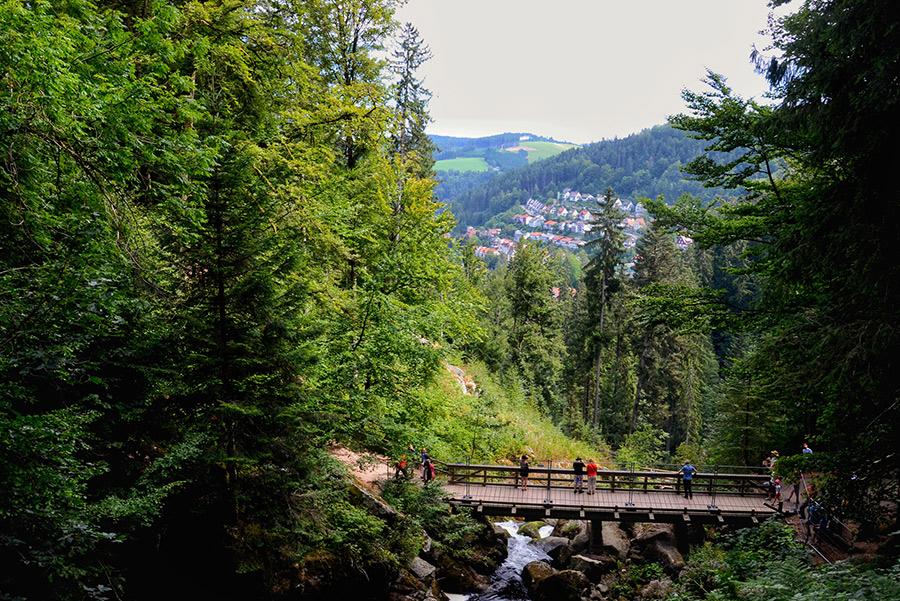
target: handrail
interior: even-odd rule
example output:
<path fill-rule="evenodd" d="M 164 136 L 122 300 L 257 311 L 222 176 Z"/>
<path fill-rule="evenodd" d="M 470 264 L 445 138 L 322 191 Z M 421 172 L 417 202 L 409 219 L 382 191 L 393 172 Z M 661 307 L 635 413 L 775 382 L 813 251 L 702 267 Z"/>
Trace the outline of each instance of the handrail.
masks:
<path fill-rule="evenodd" d="M 519 466 L 507 465 L 471 464 L 438 462 L 448 468 L 460 469 L 493 470 L 500 472 L 519 472 Z M 634 476 L 667 476 L 680 478 L 677 472 L 669 471 L 644 470 L 639 471 L 602 469 L 598 471 L 598 476 L 606 474 Z M 729 473 L 720 472 L 716 474 L 708 472 L 698 472 L 694 474 L 694 478 L 703 477 L 712 477 L 746 479 L 757 481 L 768 476 L 763 474 Z M 530 466 L 529 471 L 534 472 L 560 474 L 573 474 L 573 468 L 567 468 L 540 466 Z"/>
<path fill-rule="evenodd" d="M 597 473 L 597 487 L 602 489 L 650 492 L 681 492 L 682 478 L 677 472 L 644 470 L 640 471 L 603 469 Z M 451 484 L 510 486 L 519 486 L 519 466 L 511 466 L 480 464 L 443 463 L 442 473 L 447 475 Z M 765 476 L 757 474 L 717 473 L 702 472 L 694 474 L 694 479 L 704 481 L 703 491 L 749 496 L 766 495 L 759 483 Z M 571 468 L 534 466 L 529 468 L 531 481 L 536 486 L 560 489 L 571 488 L 574 472 Z"/>

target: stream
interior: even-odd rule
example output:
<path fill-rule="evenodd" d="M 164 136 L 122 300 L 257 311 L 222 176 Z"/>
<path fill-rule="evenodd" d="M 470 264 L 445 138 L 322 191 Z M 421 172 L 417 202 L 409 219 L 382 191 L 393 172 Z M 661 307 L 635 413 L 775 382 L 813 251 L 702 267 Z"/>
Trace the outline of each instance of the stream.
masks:
<path fill-rule="evenodd" d="M 522 523 L 511 521 L 503 521 L 496 524 L 511 534 L 508 543 L 508 555 L 504 563 L 500 565 L 492 576 L 490 588 L 486 592 L 469 595 L 448 595 L 452 601 L 528 601 L 529 597 L 521 578 L 521 573 L 525 565 L 533 561 L 542 560 L 549 560 L 549 556 L 536 546 L 531 544 L 531 538 L 518 534 L 518 530 Z M 553 530 L 553 526 L 542 526 L 539 531 L 541 538 L 549 536 Z"/>

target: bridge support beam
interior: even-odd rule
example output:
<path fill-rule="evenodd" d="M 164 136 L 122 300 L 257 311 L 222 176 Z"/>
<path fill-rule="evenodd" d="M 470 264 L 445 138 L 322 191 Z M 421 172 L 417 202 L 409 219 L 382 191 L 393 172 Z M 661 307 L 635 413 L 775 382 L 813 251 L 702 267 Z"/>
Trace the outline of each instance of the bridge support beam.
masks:
<path fill-rule="evenodd" d="M 589 553 L 594 554 L 601 552 L 603 545 L 602 524 L 603 524 L 602 520 L 596 519 L 591 519 L 589 522 Z"/>
<path fill-rule="evenodd" d="M 685 522 L 675 522 L 674 525 L 673 532 L 677 550 L 683 554 L 688 554 L 690 547 L 690 526 Z"/>

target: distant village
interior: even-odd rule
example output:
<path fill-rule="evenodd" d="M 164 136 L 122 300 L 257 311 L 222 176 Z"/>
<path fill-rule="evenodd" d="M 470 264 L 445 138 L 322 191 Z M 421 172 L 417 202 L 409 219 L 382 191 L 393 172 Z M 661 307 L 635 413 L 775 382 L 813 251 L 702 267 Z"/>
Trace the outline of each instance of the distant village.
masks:
<path fill-rule="evenodd" d="M 523 212 L 500 218 L 499 228 L 496 218 L 492 227 L 481 229 L 468 227 L 465 236 L 469 239 L 477 238 L 483 245 L 476 247 L 475 254 L 483 258 L 496 257 L 509 259 L 514 256 L 518 245 L 522 240 L 528 240 L 575 251 L 585 245 L 591 238 L 590 234 L 593 215 L 589 209 L 597 207 L 598 197 L 567 189 L 557 194 L 556 198 L 544 202 L 531 198 L 521 208 Z M 614 204 L 625 216 L 621 223 L 626 238 L 624 243 L 626 250 L 633 249 L 647 224 L 649 216 L 642 204 L 616 198 Z M 690 238 L 679 236 L 677 240 L 679 247 L 683 249 L 693 242 Z"/>

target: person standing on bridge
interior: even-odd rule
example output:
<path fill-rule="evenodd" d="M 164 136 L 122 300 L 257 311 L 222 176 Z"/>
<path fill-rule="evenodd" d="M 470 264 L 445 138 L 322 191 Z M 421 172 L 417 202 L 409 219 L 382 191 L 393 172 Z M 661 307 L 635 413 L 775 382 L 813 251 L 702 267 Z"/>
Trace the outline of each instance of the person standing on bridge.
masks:
<path fill-rule="evenodd" d="M 528 458 L 526 454 L 522 454 L 520 461 L 519 472 L 522 483 L 521 490 L 527 490 L 528 480 L 530 471 L 530 467 L 528 462 Z"/>
<path fill-rule="evenodd" d="M 681 474 L 684 486 L 684 499 L 693 499 L 692 488 L 692 479 L 697 470 L 690 462 L 689 460 L 685 460 L 684 464 L 677 474 Z"/>
<path fill-rule="evenodd" d="M 574 494 L 583 493 L 583 476 L 585 469 L 585 465 L 581 458 L 578 456 L 573 464 L 574 478 Z"/>
<path fill-rule="evenodd" d="M 589 459 L 588 463 L 586 466 L 586 472 L 588 480 L 588 490 L 587 494 L 592 495 L 596 493 L 596 487 L 598 467 L 593 459 Z"/>

